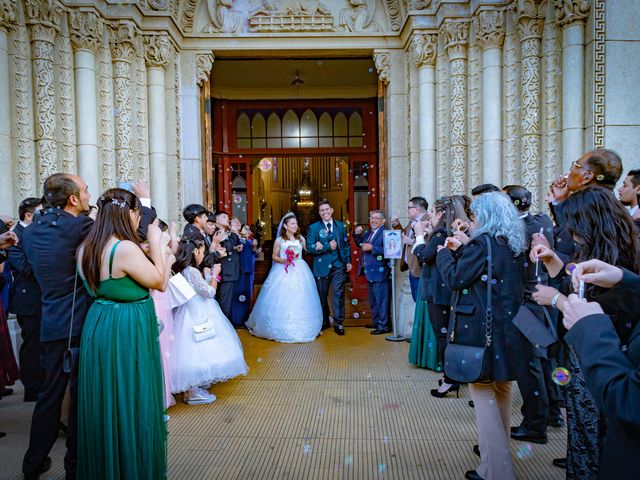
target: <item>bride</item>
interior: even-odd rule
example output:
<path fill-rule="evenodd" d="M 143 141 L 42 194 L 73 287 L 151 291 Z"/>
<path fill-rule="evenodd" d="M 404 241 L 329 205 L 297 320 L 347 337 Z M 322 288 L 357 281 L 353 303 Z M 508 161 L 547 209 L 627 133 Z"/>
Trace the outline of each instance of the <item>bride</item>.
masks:
<path fill-rule="evenodd" d="M 311 342 L 317 337 L 321 330 L 323 318 L 322 310 L 313 275 L 307 264 L 302 258 L 302 250 L 306 248 L 304 239 L 299 233 L 297 220 L 294 214 L 289 212 L 281 220 L 278 230 L 279 237 L 275 240 L 272 258 L 274 262 L 246 324 L 252 335 L 281 342 Z"/>

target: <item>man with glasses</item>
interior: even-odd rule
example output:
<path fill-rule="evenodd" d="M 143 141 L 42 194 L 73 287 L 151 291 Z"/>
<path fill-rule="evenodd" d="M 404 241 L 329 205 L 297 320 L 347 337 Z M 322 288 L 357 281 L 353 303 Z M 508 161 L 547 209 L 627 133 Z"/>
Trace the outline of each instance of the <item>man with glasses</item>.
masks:
<path fill-rule="evenodd" d="M 362 226 L 357 226 L 354 232 L 354 241 L 361 249 L 358 271 L 360 276 L 364 275 L 367 279 L 369 299 L 373 317 L 373 324 L 376 328 L 370 333 L 374 336 L 391 332 L 390 309 L 391 286 L 389 262 L 384 257 L 384 251 L 383 242 L 385 226 L 385 213 L 380 210 L 372 210 L 369 215 L 370 230 L 364 232 Z"/>
<path fill-rule="evenodd" d="M 400 271 L 404 271 L 409 270 L 409 276 L 412 298 L 416 303 L 420 276 L 422 268 L 416 256 L 412 253 L 411 249 L 415 241 L 415 235 L 413 228 L 415 224 L 428 219 L 428 201 L 423 197 L 417 196 L 410 199 L 407 206 L 407 211 L 410 223 L 404 229 L 397 217 L 392 217 L 391 224 L 394 229 L 401 229 L 403 232 L 403 251 L 400 266 Z"/>

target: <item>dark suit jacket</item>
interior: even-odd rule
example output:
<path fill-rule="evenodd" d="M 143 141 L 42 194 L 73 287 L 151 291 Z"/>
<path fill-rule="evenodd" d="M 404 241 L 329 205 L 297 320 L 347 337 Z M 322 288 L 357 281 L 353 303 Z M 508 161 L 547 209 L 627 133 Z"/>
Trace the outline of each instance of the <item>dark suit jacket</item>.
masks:
<path fill-rule="evenodd" d="M 452 318 L 456 317 L 455 341 L 464 345 L 485 346 L 485 315 L 487 299 L 487 281 L 481 279 L 487 272 L 487 252 L 486 237 L 491 239 L 493 259 L 492 275 L 496 282 L 492 286 L 493 322 L 492 353 L 492 379 L 500 381 L 514 380 L 526 370 L 527 360 L 523 354 L 526 340 L 513 324 L 512 320 L 523 302 L 524 288 L 524 253 L 514 257 L 504 239 L 497 240 L 486 233 L 469 241 L 456 261 L 450 249 L 443 249 L 437 254 L 436 263 L 446 285 L 456 292 Z M 449 338 L 451 333 L 450 325 Z"/>
<path fill-rule="evenodd" d="M 42 310 L 41 299 L 41 289 L 36 279 L 32 268 L 24 253 L 23 240 L 23 233 L 26 228 L 20 223 L 13 229 L 19 240 L 18 244 L 8 249 L 8 259 L 7 264 L 13 277 L 13 281 L 11 292 L 10 312 L 19 315 L 40 315 Z"/>
<path fill-rule="evenodd" d="M 564 339 L 575 348 L 589 390 L 604 414 L 607 422 L 607 432 L 600 462 L 599 479 L 623 479 L 640 478 L 640 463 L 637 458 L 640 448 L 640 357 L 640 323 L 636 323 L 635 327 L 623 345 L 609 317 L 605 315 L 591 315 L 584 318 L 574 325 Z M 632 309 L 634 322 L 640 317 L 640 300 L 638 294 L 640 287 L 640 276 L 625 270 L 622 282 L 610 291 L 627 309 Z"/>
<path fill-rule="evenodd" d="M 440 228 L 434 231 L 428 243 L 418 245 L 413 252 L 422 266 L 422 281 L 421 286 L 420 299 L 438 305 L 451 305 L 452 301 L 452 291 L 444 282 L 436 264 L 437 247 L 445 243 L 447 236 L 446 228 Z"/>
<path fill-rule="evenodd" d="M 372 243 L 373 250 L 368 252 L 361 251 L 358 269 L 358 273 L 360 276 L 364 275 L 369 282 L 378 282 L 387 280 L 390 274 L 389 261 L 384 258 L 383 231 L 387 229 L 383 226 L 378 229 L 372 239 L 370 237 L 371 231 L 369 230 L 359 235 L 353 234 L 355 243 L 360 246 L 364 243 Z"/>
<path fill-rule="evenodd" d="M 333 220 L 333 229 L 331 235 L 328 235 L 323 238 L 320 234 L 321 229 L 326 231 L 326 226 L 323 221 L 319 221 L 309 226 L 306 241 L 307 252 L 313 256 L 313 263 L 312 268 L 314 277 L 325 277 L 329 275 L 330 265 L 337 261 L 341 262 L 337 265 L 345 266 L 347 263 L 351 263 L 351 250 L 344 223 Z M 335 240 L 338 246 L 336 251 L 332 251 L 329 244 L 331 240 Z M 315 242 L 321 242 L 324 247 L 320 250 L 315 250 Z"/>
<path fill-rule="evenodd" d="M 227 238 L 221 244 L 227 250 L 227 256 L 220 259 L 222 281 L 232 282 L 238 280 L 240 277 L 240 254 L 233 248 L 236 246 L 241 244 L 240 237 L 235 233 L 231 232 Z"/>
<path fill-rule="evenodd" d="M 35 276 L 42 291 L 41 299 L 42 303 L 41 341 L 50 341 L 68 338 L 70 325 L 76 270 L 76 253 L 77 249 L 93 226 L 93 220 L 85 215 L 74 216 L 59 208 L 50 208 L 23 232 L 23 246 L 26 257 L 32 267 Z M 92 301 L 79 276 L 76 285 L 76 295 L 74 321 L 72 336 L 80 336 L 85 317 Z"/>

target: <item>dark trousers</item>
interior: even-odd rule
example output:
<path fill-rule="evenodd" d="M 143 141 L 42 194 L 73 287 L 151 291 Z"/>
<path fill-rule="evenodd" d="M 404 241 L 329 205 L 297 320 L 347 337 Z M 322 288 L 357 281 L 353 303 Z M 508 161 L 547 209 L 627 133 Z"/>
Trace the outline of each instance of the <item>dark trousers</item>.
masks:
<path fill-rule="evenodd" d="M 418 302 L 418 298 L 419 290 L 418 292 L 420 277 L 416 277 L 409 273 L 409 280 L 412 298 L 414 302 Z"/>
<path fill-rule="evenodd" d="M 539 356 L 535 347 L 527 341 L 526 346 L 526 353 L 528 357 L 528 369 L 516 379 L 523 400 L 521 411 L 523 416 L 522 425 L 528 429 L 542 433 L 546 432 L 547 428 L 547 419 L 549 415 L 549 399 L 540 356 Z"/>
<path fill-rule="evenodd" d="M 22 344 L 19 353 L 19 359 L 21 380 L 25 389 L 25 396 L 37 396 L 40 391 L 43 378 L 43 374 L 40 362 L 40 335 L 41 315 L 17 315 L 17 321 L 21 329 Z"/>
<path fill-rule="evenodd" d="M 66 443 L 67 451 L 64 462 L 67 478 L 75 478 L 77 455 L 76 423 L 77 417 L 77 364 L 71 374 L 63 373 L 63 356 L 68 344 L 68 339 L 41 342 L 41 363 L 44 373 L 44 379 L 40 395 L 36 403 L 32 417 L 29 446 L 24 458 L 22 470 L 26 474 L 35 474 L 49 454 L 58 436 L 62 403 L 67 387 L 70 386 L 70 409 L 68 422 Z M 77 337 L 72 340 L 72 346 L 78 346 L 80 339 Z"/>
<path fill-rule="evenodd" d="M 436 338 L 438 351 L 438 360 L 444 367 L 444 353 L 447 343 L 447 333 L 449 324 L 451 308 L 449 305 L 441 305 L 427 302 L 428 313 L 430 322 Z M 444 381 L 449 384 L 458 383 L 448 377 L 447 377 L 445 372 Z"/>
<path fill-rule="evenodd" d="M 383 281 L 368 282 L 368 296 L 373 315 L 373 323 L 378 330 L 391 329 L 390 312 L 391 284 L 390 280 L 381 280 Z"/>
<path fill-rule="evenodd" d="M 216 298 L 222 311 L 229 320 L 232 321 L 231 309 L 233 302 L 233 296 L 235 288 L 235 281 L 228 281 L 222 280 L 218 285 L 217 289 Z M 241 323 L 238 324 L 233 326 L 240 326 Z"/>
<path fill-rule="evenodd" d="M 344 286 L 346 279 L 346 267 L 332 267 L 329 271 L 328 277 L 315 277 L 317 288 L 320 298 L 323 314 L 323 326 L 329 326 L 329 316 L 330 312 L 328 299 L 329 287 L 331 286 L 333 292 L 332 301 L 334 325 L 342 325 L 345 314 L 344 301 L 345 297 Z"/>

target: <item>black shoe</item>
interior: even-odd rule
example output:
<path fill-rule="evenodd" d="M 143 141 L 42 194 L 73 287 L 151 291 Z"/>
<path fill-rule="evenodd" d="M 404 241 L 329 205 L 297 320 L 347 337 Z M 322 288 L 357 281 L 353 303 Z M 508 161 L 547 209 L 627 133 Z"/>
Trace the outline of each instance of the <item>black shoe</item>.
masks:
<path fill-rule="evenodd" d="M 4 388 L 4 389 L 0 391 L 0 397 L 3 397 L 11 395 L 14 393 L 13 389 L 9 388 Z"/>
<path fill-rule="evenodd" d="M 0 438 L 2 438 L 6 436 L 8 434 L 5 432 L 0 432 Z"/>
<path fill-rule="evenodd" d="M 340 324 L 338 324 L 334 326 L 334 331 L 335 329 L 336 334 L 340 335 L 344 335 L 345 334 L 343 326 Z"/>
<path fill-rule="evenodd" d="M 469 400 L 468 405 L 470 406 L 468 407 L 474 408 L 475 406 L 475 405 L 473 400 Z"/>
<path fill-rule="evenodd" d="M 443 398 L 447 396 L 449 392 L 454 392 L 456 393 L 456 397 L 459 398 L 459 391 L 460 385 L 458 384 L 451 384 L 449 388 L 445 391 L 441 392 L 437 389 L 431 389 L 430 392 L 431 396 L 438 398 Z"/>
<path fill-rule="evenodd" d="M 468 480 L 483 480 L 483 478 L 479 476 L 475 470 L 470 470 L 465 473 L 465 478 Z"/>
<path fill-rule="evenodd" d="M 47 456 L 43 462 L 40 467 L 36 472 L 28 474 L 24 474 L 24 479 L 27 480 L 37 480 L 41 474 L 45 473 L 46 472 L 50 469 L 52 464 L 51 459 L 51 458 Z"/>
<path fill-rule="evenodd" d="M 567 458 L 565 457 L 562 458 L 556 458 L 552 460 L 553 465 L 559 468 L 567 470 Z"/>
<path fill-rule="evenodd" d="M 524 441 L 528 441 L 532 443 L 541 444 L 546 444 L 548 440 L 546 432 L 536 432 L 521 425 L 517 427 L 511 427 L 511 438 L 515 440 Z"/>
<path fill-rule="evenodd" d="M 365 325 L 365 328 L 371 329 L 375 329 L 377 328 L 375 324 L 371 323 Z"/>
<path fill-rule="evenodd" d="M 478 446 L 477 444 L 473 446 L 473 450 L 474 454 L 478 456 L 478 457 L 482 456 L 480 455 L 479 444 Z"/>
<path fill-rule="evenodd" d="M 331 325 L 329 324 L 331 323 L 323 323 L 322 327 L 322 331 L 323 330 L 329 329 Z"/>
<path fill-rule="evenodd" d="M 391 329 L 379 329 L 375 328 L 377 329 L 371 331 L 370 334 L 375 335 L 380 335 L 388 333 L 392 332 L 391 331 Z"/>
<path fill-rule="evenodd" d="M 547 419 L 547 425 L 552 427 L 559 428 L 563 428 L 565 424 L 563 416 L 561 414 L 557 414 L 552 416 Z"/>

